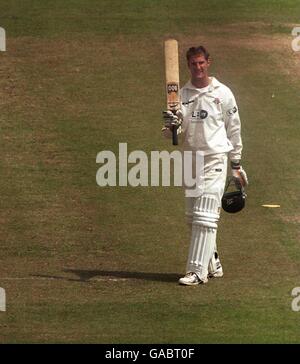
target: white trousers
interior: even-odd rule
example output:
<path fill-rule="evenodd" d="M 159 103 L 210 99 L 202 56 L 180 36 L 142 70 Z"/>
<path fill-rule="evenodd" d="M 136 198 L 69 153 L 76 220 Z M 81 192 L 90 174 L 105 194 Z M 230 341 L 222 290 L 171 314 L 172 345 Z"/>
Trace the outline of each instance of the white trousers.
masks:
<path fill-rule="evenodd" d="M 217 224 L 219 219 L 221 207 L 221 201 L 224 191 L 227 173 L 227 154 L 223 153 L 206 156 L 204 158 L 204 189 L 202 195 L 198 197 L 186 197 L 186 214 L 187 222 L 191 228 L 191 236 L 189 252 L 186 269 L 186 272 L 196 272 L 200 279 L 207 276 L 208 272 L 208 268 L 214 257 L 214 253 L 217 249 L 216 237 L 217 233 Z"/>

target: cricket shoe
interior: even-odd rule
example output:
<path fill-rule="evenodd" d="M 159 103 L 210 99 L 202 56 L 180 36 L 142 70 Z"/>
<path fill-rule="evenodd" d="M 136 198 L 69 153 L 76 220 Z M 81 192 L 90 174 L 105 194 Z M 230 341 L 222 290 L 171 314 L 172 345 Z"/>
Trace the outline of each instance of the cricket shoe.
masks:
<path fill-rule="evenodd" d="M 219 256 L 217 251 L 215 251 L 213 256 L 209 264 L 208 269 L 208 278 L 221 278 L 223 275 L 223 271 Z"/>
<path fill-rule="evenodd" d="M 215 271 L 211 272 L 208 273 L 208 278 L 219 278 L 223 277 L 223 270 L 221 265 L 219 265 L 216 269 Z"/>
<path fill-rule="evenodd" d="M 179 279 L 179 284 L 184 285 L 189 285 L 189 286 L 202 284 L 207 283 L 208 279 L 207 278 L 201 279 L 199 278 L 197 274 L 193 272 L 189 272 L 183 277 Z"/>

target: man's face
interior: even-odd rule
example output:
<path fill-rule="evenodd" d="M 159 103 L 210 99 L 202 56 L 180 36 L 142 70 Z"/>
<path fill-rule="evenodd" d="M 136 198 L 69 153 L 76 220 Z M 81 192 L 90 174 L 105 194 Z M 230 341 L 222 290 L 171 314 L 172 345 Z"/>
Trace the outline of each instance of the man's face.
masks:
<path fill-rule="evenodd" d="M 206 60 L 204 56 L 202 55 L 195 55 L 190 58 L 188 62 L 188 67 L 190 71 L 192 80 L 195 81 L 200 81 L 207 78 L 208 76 L 208 69 L 210 65 L 210 60 Z"/>

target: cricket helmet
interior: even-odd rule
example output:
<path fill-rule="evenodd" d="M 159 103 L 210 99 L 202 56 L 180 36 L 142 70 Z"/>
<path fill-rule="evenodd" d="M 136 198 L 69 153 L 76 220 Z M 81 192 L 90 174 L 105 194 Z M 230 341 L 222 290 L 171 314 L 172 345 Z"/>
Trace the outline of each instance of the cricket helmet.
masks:
<path fill-rule="evenodd" d="M 246 194 L 243 187 L 231 192 L 227 192 L 227 190 L 232 180 L 230 179 L 225 190 L 225 192 L 222 198 L 222 206 L 223 210 L 229 213 L 235 213 L 241 211 L 245 206 Z"/>

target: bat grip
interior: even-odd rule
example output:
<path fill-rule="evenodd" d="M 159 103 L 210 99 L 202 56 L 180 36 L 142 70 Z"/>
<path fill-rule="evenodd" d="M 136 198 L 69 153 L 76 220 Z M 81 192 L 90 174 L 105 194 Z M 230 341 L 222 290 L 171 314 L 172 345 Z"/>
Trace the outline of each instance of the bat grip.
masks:
<path fill-rule="evenodd" d="M 174 125 L 172 127 L 172 139 L 173 145 L 178 145 L 178 140 L 177 129 L 178 127 Z"/>

